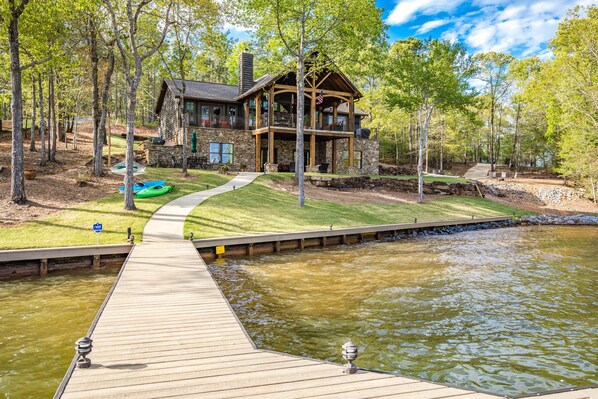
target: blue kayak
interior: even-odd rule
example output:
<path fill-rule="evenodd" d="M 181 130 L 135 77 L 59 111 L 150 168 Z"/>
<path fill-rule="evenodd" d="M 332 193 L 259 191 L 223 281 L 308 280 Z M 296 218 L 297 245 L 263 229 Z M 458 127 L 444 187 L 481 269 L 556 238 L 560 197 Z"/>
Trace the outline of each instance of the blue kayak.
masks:
<path fill-rule="evenodd" d="M 166 184 L 166 180 L 159 180 L 155 181 L 151 181 L 139 182 L 134 184 L 133 189 L 134 194 L 135 194 L 145 189 L 157 186 L 165 186 Z M 124 194 L 125 188 L 125 186 L 121 186 L 118 191 L 122 194 Z"/>

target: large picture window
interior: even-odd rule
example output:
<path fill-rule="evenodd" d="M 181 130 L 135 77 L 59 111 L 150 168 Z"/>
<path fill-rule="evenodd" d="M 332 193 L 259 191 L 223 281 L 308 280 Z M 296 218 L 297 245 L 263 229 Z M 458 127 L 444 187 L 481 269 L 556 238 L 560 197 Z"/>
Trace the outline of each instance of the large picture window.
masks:
<path fill-rule="evenodd" d="M 210 143 L 209 146 L 210 152 L 210 156 L 209 158 L 211 163 L 233 164 L 233 144 L 221 143 Z"/>
<path fill-rule="evenodd" d="M 354 163 L 357 168 L 361 169 L 362 167 L 362 151 L 354 151 Z M 343 150 L 343 164 L 345 167 L 349 166 L 348 153 L 346 149 L 344 152 Z"/>

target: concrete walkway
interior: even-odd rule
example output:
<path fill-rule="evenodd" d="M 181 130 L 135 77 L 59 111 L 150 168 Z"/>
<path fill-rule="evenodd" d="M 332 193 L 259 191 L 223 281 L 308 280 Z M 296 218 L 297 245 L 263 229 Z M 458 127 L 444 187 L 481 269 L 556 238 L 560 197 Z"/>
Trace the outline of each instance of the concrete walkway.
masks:
<path fill-rule="evenodd" d="M 488 177 L 488 173 L 490 169 L 491 165 L 490 164 L 482 163 L 478 163 L 478 164 L 468 170 L 463 176 L 465 178 L 472 180 L 478 180 L 483 179 Z"/>
<path fill-rule="evenodd" d="M 146 224 L 142 237 L 143 243 L 147 243 L 159 241 L 170 241 L 183 239 L 184 222 L 191 211 L 202 202 L 213 196 L 237 189 L 249 184 L 262 174 L 258 173 L 243 172 L 227 183 L 213 189 L 197 192 L 178 198 L 166 204 L 156 211 Z"/>

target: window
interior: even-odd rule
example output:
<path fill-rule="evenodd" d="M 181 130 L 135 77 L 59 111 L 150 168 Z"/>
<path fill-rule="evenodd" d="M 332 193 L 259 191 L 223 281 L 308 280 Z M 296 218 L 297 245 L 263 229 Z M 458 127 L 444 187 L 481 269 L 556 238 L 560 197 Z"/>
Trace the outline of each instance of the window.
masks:
<path fill-rule="evenodd" d="M 195 102 L 191 102 L 187 101 L 185 105 L 186 109 L 186 113 L 188 114 L 190 124 L 195 124 L 196 122 L 196 106 Z"/>
<path fill-rule="evenodd" d="M 233 144 L 221 143 L 209 143 L 210 155 L 210 162 L 212 163 L 233 164 Z"/>
<path fill-rule="evenodd" d="M 354 164 L 357 168 L 361 169 L 362 167 L 362 151 L 354 151 Z M 343 165 L 347 167 L 349 164 L 348 155 L 348 151 L 346 150 L 344 151 L 343 152 Z"/>

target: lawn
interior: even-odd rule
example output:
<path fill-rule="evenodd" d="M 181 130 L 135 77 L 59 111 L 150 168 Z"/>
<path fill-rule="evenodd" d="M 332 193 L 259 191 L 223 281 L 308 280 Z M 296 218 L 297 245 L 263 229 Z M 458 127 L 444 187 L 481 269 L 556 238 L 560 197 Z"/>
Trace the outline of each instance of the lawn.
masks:
<path fill-rule="evenodd" d="M 291 194 L 269 188 L 267 184 L 270 179 L 290 179 L 286 174 L 262 175 L 252 184 L 235 191 L 226 193 L 207 200 L 190 214 L 185 225 L 185 235 L 192 231 L 197 238 L 243 235 L 273 232 L 284 232 L 327 229 L 331 223 L 336 227 L 346 227 L 411 222 L 416 218 L 420 221 L 434 221 L 458 219 L 470 219 L 472 215 L 476 217 L 487 217 L 503 215 L 521 215 L 526 213 L 520 209 L 492 202 L 481 198 L 449 196 L 443 199 L 423 204 L 342 204 L 308 199 L 304 208 L 297 207 L 297 198 Z M 350 193 L 339 193 L 339 195 L 350 195 Z"/>
<path fill-rule="evenodd" d="M 1 227 L 0 232 L 0 249 L 39 248 L 46 247 L 92 245 L 96 245 L 96 239 L 102 244 L 126 243 L 126 227 L 131 227 L 138 243 L 141 239 L 141 233 L 147 221 L 156 210 L 164 204 L 178 197 L 197 191 L 206 190 L 206 184 L 210 189 L 228 182 L 232 177 L 204 171 L 190 170 L 191 177 L 185 178 L 175 169 L 148 168 L 143 178 L 148 180 L 161 179 L 167 180 L 170 185 L 175 184 L 173 191 L 165 195 L 144 199 L 135 199 L 137 211 L 124 211 L 123 206 L 123 196 L 117 193 L 64 210 L 44 219 L 24 223 L 14 227 Z M 97 222 L 103 223 L 103 231 L 97 236 L 92 230 L 92 225 Z"/>
<path fill-rule="evenodd" d="M 124 154 L 126 150 L 126 139 L 117 134 L 111 134 L 111 155 L 115 155 Z M 108 145 L 103 145 L 103 155 L 108 155 Z M 135 149 L 144 141 L 134 141 L 134 149 Z"/>

